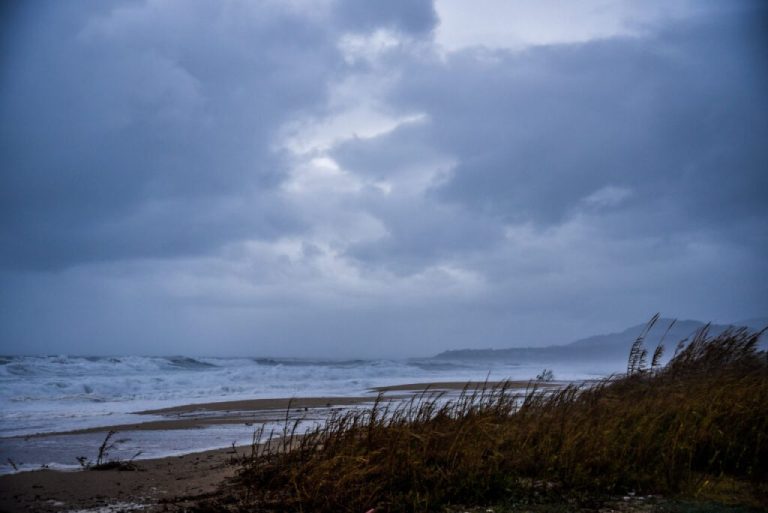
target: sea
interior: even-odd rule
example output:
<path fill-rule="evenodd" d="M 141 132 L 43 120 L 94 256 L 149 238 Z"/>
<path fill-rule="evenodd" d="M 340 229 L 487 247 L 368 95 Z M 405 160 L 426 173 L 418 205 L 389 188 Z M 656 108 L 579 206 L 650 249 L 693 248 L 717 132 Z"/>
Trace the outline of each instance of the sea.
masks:
<path fill-rule="evenodd" d="M 160 419 L 149 415 L 135 415 L 140 411 L 190 404 L 247 399 L 338 396 L 343 397 L 376 396 L 373 388 L 408 383 L 462 381 L 531 380 L 544 369 L 544 364 L 517 364 L 513 362 L 459 361 L 432 358 L 398 359 L 367 359 L 237 358 L 170 356 L 83 356 L 51 355 L 47 356 L 0 356 L 0 474 L 42 468 L 78 469 L 77 456 L 90 457 L 104 437 L 104 433 L 56 434 L 87 428 L 111 426 Z M 252 440 L 254 427 L 242 425 L 221 425 L 185 431 L 182 437 L 175 431 L 135 431 L 122 434 L 115 454 L 121 458 L 140 453 L 137 459 L 175 455 L 245 443 Z M 561 363 L 547 365 L 558 381 L 580 381 L 600 378 L 622 370 L 620 364 L 593 363 L 574 364 Z"/>

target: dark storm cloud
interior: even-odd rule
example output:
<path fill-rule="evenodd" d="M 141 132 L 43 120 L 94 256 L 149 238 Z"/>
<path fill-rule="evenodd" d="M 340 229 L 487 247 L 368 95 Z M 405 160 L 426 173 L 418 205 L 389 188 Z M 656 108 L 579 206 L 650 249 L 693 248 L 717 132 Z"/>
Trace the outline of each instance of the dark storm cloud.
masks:
<path fill-rule="evenodd" d="M 5 63 L 0 93 L 0 153 L 3 157 L 1 232 L 4 264 L 15 267 L 54 268 L 88 260 L 148 256 L 168 256 L 205 251 L 231 239 L 250 235 L 264 238 L 296 228 L 296 220 L 268 193 L 281 179 L 280 161 L 270 148 L 275 130 L 288 114 L 313 105 L 325 96 L 323 85 L 338 62 L 333 38 L 314 22 L 271 3 L 250 9 L 246 3 L 224 10 L 218 3 L 113 4 L 94 12 L 87 3 L 51 3 L 29 15 L 18 8 L 20 24 Z"/>
<path fill-rule="evenodd" d="M 9 27 L 0 85 L 0 153 L 3 157 L 0 239 L 4 248 L 2 263 L 10 267 L 55 268 L 91 260 L 180 255 L 203 252 L 244 236 L 269 237 L 301 229 L 298 219 L 268 192 L 283 180 L 285 164 L 271 148 L 278 126 L 304 110 L 319 109 L 326 93 L 325 84 L 345 68 L 336 47 L 338 30 L 368 31 L 381 27 L 414 32 L 429 31 L 437 19 L 430 2 L 336 2 L 328 20 L 278 2 L 220 4 L 216 2 L 170 3 L 116 2 L 17 4 L 6 9 L 4 23 Z"/>
<path fill-rule="evenodd" d="M 395 272 L 406 275 L 415 273 L 430 265 L 443 261 L 462 260 L 470 253 L 487 251 L 495 246 L 503 236 L 503 228 L 498 223 L 490 222 L 488 218 L 476 215 L 459 208 L 437 204 L 427 201 L 420 202 L 408 201 L 393 201 L 379 204 L 371 202 L 368 210 L 385 220 L 388 231 L 387 236 L 373 242 L 352 244 L 345 254 L 363 262 L 367 262 L 386 267 Z"/>
<path fill-rule="evenodd" d="M 388 230 L 387 236 L 375 241 L 353 244 L 347 254 L 361 261 L 384 263 L 398 272 L 412 273 L 430 263 L 472 251 L 486 251 L 503 237 L 503 226 L 496 220 L 458 205 L 438 201 L 429 191 L 429 184 L 426 192 L 420 191 L 416 194 L 395 194 L 388 196 L 373 194 L 363 199 L 364 209 L 385 222 Z M 370 139 L 349 141 L 338 146 L 333 153 L 334 158 L 344 167 L 372 180 L 384 180 L 407 181 L 420 174 L 428 174 L 431 168 L 449 165 L 440 163 L 442 157 L 439 141 L 432 138 L 434 128 L 433 124 L 409 123 L 387 134 Z"/>
<path fill-rule="evenodd" d="M 439 190 L 442 197 L 515 220 L 530 220 L 544 224 L 559 223 L 584 198 L 605 185 L 630 187 L 637 201 L 651 206 L 660 198 L 674 198 L 693 223 L 709 223 L 746 215 L 765 216 L 768 208 L 760 191 L 768 186 L 765 168 L 768 158 L 768 124 L 765 74 L 754 41 L 744 38 L 743 18 L 709 20 L 700 24 L 676 26 L 649 41 L 645 39 L 610 40 L 581 45 L 535 49 L 521 55 L 496 52 L 483 59 L 471 52 L 452 58 L 447 66 L 437 65 L 429 72 L 405 73 L 410 78 L 399 91 L 398 101 L 424 109 L 434 119 L 430 128 L 444 150 L 457 155 L 460 163 L 452 180 Z M 712 204 L 721 209 L 714 215 Z"/>
<path fill-rule="evenodd" d="M 534 48 L 522 53 L 473 49 L 449 56 L 447 60 L 411 61 L 390 101 L 405 111 L 416 110 L 428 114 L 431 123 L 410 125 L 374 140 L 352 141 L 338 148 L 335 155 L 345 167 L 376 177 L 390 174 L 438 151 L 454 156 L 457 164 L 448 180 L 437 183 L 427 195 L 433 200 L 466 209 L 465 218 L 483 216 L 487 225 L 531 222 L 543 229 L 561 224 L 580 211 L 600 216 L 593 220 L 618 238 L 654 236 L 668 237 L 703 231 L 743 244 L 762 254 L 768 249 L 768 235 L 764 226 L 768 211 L 763 191 L 768 190 L 768 87 L 765 50 L 755 28 L 756 11 L 717 12 L 715 16 L 675 24 L 645 38 L 612 39 L 583 44 Z M 392 262 L 400 256 L 421 252 L 428 258 L 453 255 L 462 246 L 470 252 L 487 245 L 500 231 L 472 229 L 466 237 L 461 223 L 446 222 L 443 228 L 453 236 L 446 239 L 424 218 L 414 214 L 408 223 L 400 223 L 401 208 L 388 217 L 393 236 L 352 252 L 357 257 Z"/>

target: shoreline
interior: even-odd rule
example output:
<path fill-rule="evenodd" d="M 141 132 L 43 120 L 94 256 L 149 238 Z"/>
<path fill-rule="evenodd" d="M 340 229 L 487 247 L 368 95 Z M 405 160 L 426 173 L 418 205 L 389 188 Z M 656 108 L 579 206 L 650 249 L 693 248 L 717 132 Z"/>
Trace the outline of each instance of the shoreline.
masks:
<path fill-rule="evenodd" d="M 215 492 L 229 478 L 234 476 L 236 469 L 231 463 L 237 452 L 250 444 L 233 444 L 229 446 L 168 456 L 133 460 L 139 469 L 135 471 L 112 470 L 46 469 L 26 470 L 0 476 L 0 511 L 12 513 L 20 512 L 117 511 L 162 511 L 170 505 L 181 505 Z M 380 395 L 387 401 L 406 399 L 426 391 L 445 392 L 459 392 L 465 388 L 472 390 L 500 384 L 496 382 L 462 381 L 400 384 L 373 388 L 371 396 L 283 398 L 227 401 L 188 404 L 165 408 L 134 412 L 138 415 L 167 417 L 141 422 L 15 437 L 24 440 L 104 433 L 111 430 L 119 432 L 178 432 L 181 437 L 184 432 L 212 426 L 241 424 L 252 429 L 255 425 L 277 422 L 310 416 L 320 421 L 334 410 L 371 403 Z M 524 389 L 532 384 L 529 380 L 510 382 L 510 388 Z M 542 383 L 538 386 L 557 387 L 560 383 Z"/>
<path fill-rule="evenodd" d="M 481 390 L 485 388 L 491 389 L 506 384 L 512 390 L 529 388 L 533 383 L 536 387 L 550 388 L 558 388 L 570 382 L 557 381 L 545 382 L 533 380 L 509 380 L 505 381 L 468 381 L 424 382 L 401 384 L 377 387 L 370 390 L 383 393 L 399 391 L 422 392 L 463 391 L 466 387 L 467 391 Z"/>
<path fill-rule="evenodd" d="M 163 416 L 168 418 L 92 427 L 63 431 L 45 432 L 9 437 L 7 439 L 30 439 L 57 436 L 103 433 L 112 430 L 120 432 L 125 431 L 162 431 L 192 429 L 218 425 L 237 424 L 249 425 L 284 420 L 288 406 L 298 413 L 364 404 L 375 400 L 375 396 L 328 397 L 257 399 L 184 404 L 165 408 L 132 412 L 136 415 L 155 416 Z"/>
<path fill-rule="evenodd" d="M 526 389 L 534 383 L 540 388 L 555 388 L 563 386 L 568 383 L 559 381 L 547 382 L 536 382 L 532 380 L 518 380 L 514 381 L 470 381 L 418 382 L 368 388 L 371 395 L 247 399 L 190 403 L 161 408 L 136 411 L 129 414 L 140 416 L 159 416 L 164 418 L 148 420 L 115 424 L 110 424 L 60 431 L 48 431 L 4 437 L 7 439 L 30 439 L 57 436 L 104 433 L 111 430 L 118 431 L 162 431 L 192 429 L 218 425 L 241 424 L 255 424 L 278 421 L 284 421 L 287 407 L 298 413 L 353 406 L 374 402 L 380 393 L 385 400 L 397 400 L 427 392 L 460 392 L 466 388 L 470 391 L 486 387 L 491 388 L 507 383 L 510 389 Z M 402 392 L 396 395 L 388 395 L 393 392 Z"/>

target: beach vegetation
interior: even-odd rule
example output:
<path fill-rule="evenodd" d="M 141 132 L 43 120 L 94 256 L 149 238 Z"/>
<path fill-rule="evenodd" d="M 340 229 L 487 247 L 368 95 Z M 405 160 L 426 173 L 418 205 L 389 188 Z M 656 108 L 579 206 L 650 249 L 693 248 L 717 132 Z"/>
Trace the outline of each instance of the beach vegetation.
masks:
<path fill-rule="evenodd" d="M 659 364 L 662 350 L 656 349 L 649 363 L 642 338 L 632 347 L 626 374 L 610 376 L 596 383 L 566 385 L 559 388 L 539 387 L 534 380 L 524 392 L 506 384 L 467 387 L 457 398 L 427 391 L 404 402 L 387 401 L 381 395 L 372 408 L 342 411 L 307 433 L 298 436 L 294 420 L 268 443 L 256 443 L 239 459 L 240 470 L 226 497 L 212 509 L 243 511 L 365 512 L 373 508 L 378 512 L 446 511 L 453 505 L 497 505 L 497 510 L 516 511 L 516 505 L 559 504 L 570 510 L 624 497 L 673 497 L 766 508 L 768 492 L 768 355 L 757 348 L 761 333 L 739 328 L 711 337 L 705 328 L 679 346 L 675 356 L 665 365 Z"/>
<path fill-rule="evenodd" d="M 95 462 L 84 456 L 80 456 L 76 458 L 83 470 L 110 470 L 133 471 L 139 469 L 133 461 L 143 453 L 140 451 L 134 454 L 130 459 L 126 460 L 114 457 L 110 457 L 110 452 L 117 449 L 118 445 L 127 442 L 129 439 L 115 439 L 114 437 L 118 432 L 114 430 L 109 430 L 99 447 L 97 453 Z"/>

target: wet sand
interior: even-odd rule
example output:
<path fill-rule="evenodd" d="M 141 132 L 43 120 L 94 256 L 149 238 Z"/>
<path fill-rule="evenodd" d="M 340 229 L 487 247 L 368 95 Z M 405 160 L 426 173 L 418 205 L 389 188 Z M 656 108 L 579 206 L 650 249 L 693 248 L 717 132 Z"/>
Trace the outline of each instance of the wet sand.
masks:
<path fill-rule="evenodd" d="M 65 512 L 84 509 L 97 511 L 101 508 L 114 507 L 102 511 L 181 511 L 182 506 L 191 500 L 204 497 L 216 491 L 223 482 L 234 475 L 236 467 L 230 463 L 235 455 L 231 448 L 165 458 L 137 461 L 138 471 L 107 470 L 103 471 L 69 471 L 41 470 L 0 476 L 0 511 L 9 513 L 24 512 Z"/>
<path fill-rule="evenodd" d="M 95 427 L 58 432 L 54 435 L 69 435 L 93 433 L 102 433 L 108 430 L 121 431 L 173 430 L 191 429 L 215 425 L 236 424 L 244 424 L 248 425 L 283 420 L 289 405 L 292 413 L 309 412 L 313 410 L 351 406 L 373 401 L 376 397 L 316 397 L 318 398 L 274 399 L 259 399 L 190 404 L 167 408 L 134 412 L 139 415 L 159 415 L 167 418 L 159 420 Z M 25 438 L 50 437 L 53 433 L 38 433 Z"/>
<path fill-rule="evenodd" d="M 460 391 L 466 388 L 471 392 L 472 391 L 484 388 L 492 389 L 506 384 L 511 389 L 525 389 L 533 383 L 538 387 L 552 387 L 556 388 L 562 386 L 563 382 L 542 382 L 520 381 L 472 381 L 468 382 L 458 381 L 450 382 L 437 382 L 421 383 L 401 384 L 374 388 L 373 390 L 379 392 L 387 392 L 400 391 L 407 392 L 442 391 Z"/>

